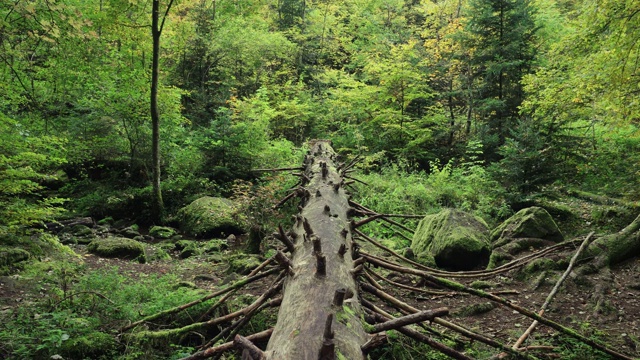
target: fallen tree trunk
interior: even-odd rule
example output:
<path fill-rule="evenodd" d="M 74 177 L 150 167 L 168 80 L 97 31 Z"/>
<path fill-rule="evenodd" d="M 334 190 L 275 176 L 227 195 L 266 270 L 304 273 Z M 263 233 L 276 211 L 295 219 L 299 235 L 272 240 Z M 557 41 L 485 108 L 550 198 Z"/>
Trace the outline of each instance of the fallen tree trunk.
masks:
<path fill-rule="evenodd" d="M 311 156 L 305 158 L 305 174 L 310 180 L 302 192 L 302 209 L 295 222 L 292 233 L 294 248 L 290 263 L 290 270 L 284 286 L 283 297 L 276 324 L 265 353 L 266 359 L 333 359 L 340 355 L 347 359 L 365 359 L 361 348 L 369 339 L 361 322 L 362 309 L 357 297 L 357 289 L 353 268 L 351 237 L 347 212 L 349 208 L 348 199 L 343 188 L 343 179 L 337 171 L 334 161 L 336 156 L 327 141 L 317 141 L 312 145 Z"/>

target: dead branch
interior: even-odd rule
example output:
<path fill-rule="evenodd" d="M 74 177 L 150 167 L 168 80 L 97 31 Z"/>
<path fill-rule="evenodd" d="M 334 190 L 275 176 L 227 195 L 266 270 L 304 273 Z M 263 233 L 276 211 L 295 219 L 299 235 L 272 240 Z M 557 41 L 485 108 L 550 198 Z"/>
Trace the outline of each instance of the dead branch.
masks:
<path fill-rule="evenodd" d="M 356 155 L 346 166 L 342 167 L 338 167 L 337 171 L 338 170 L 340 170 L 344 173 L 353 167 L 359 160 L 361 156 L 360 155 Z"/>
<path fill-rule="evenodd" d="M 218 296 L 223 295 L 229 292 L 240 288 L 255 281 L 276 273 L 281 270 L 279 268 L 274 268 L 249 277 L 246 277 L 223 289 L 219 290 L 204 297 L 183 305 L 162 311 L 139 320 L 120 329 L 120 333 L 124 332 L 146 322 L 152 321 L 165 316 L 176 313 L 209 300 Z"/>
<path fill-rule="evenodd" d="M 235 336 L 251 319 L 255 314 L 261 312 L 264 308 L 272 306 L 280 306 L 282 299 L 280 296 L 279 298 L 273 299 L 267 303 L 264 303 L 254 311 L 247 314 L 243 317 L 237 320 L 230 325 L 219 332 L 215 337 L 210 340 L 204 345 L 198 348 L 202 349 L 210 347 L 221 339 L 225 339 L 227 341 Z M 219 359 L 221 354 L 214 355 L 214 359 Z"/>
<path fill-rule="evenodd" d="M 372 350 L 387 343 L 388 341 L 386 333 L 378 333 L 371 336 L 370 340 L 365 343 L 365 344 L 361 346 L 362 352 L 365 354 L 367 354 Z"/>
<path fill-rule="evenodd" d="M 359 221 L 352 221 L 351 224 L 351 229 L 354 230 L 366 224 L 379 218 L 380 218 L 380 215 L 374 215 Z"/>
<path fill-rule="evenodd" d="M 208 358 L 220 353 L 228 351 L 234 349 L 234 342 L 232 341 L 214 347 L 210 347 L 205 350 L 198 352 L 186 357 L 179 359 L 182 360 L 198 360 Z M 268 340 L 273 332 L 273 328 L 254 334 L 247 336 L 246 339 L 254 343 Z"/>
<path fill-rule="evenodd" d="M 229 298 L 235 294 L 238 289 L 234 289 L 233 291 L 229 292 L 221 298 L 214 304 L 203 314 L 199 317 L 197 321 L 201 322 L 210 315 L 213 311 L 226 302 Z M 275 256 L 272 256 L 263 262 L 250 273 L 249 272 L 248 277 L 251 277 L 257 274 L 261 270 L 275 260 Z"/>
<path fill-rule="evenodd" d="M 631 360 L 632 358 L 611 349 L 597 341 L 586 337 L 580 334 L 576 331 L 551 320 L 543 317 L 531 311 L 514 304 L 508 300 L 486 292 L 468 287 L 458 282 L 437 277 L 423 271 L 410 269 L 416 275 L 422 276 L 426 279 L 444 287 L 457 291 L 461 291 L 487 299 L 512 309 L 523 315 L 535 320 L 554 329 L 578 340 L 594 348 L 602 351 L 615 357 L 620 359 Z M 396 266 L 391 266 L 384 262 L 376 260 L 361 252 L 361 255 L 367 258 L 370 262 L 389 269 L 398 271 Z M 514 349 L 507 348 L 511 351 Z"/>
<path fill-rule="evenodd" d="M 411 286 L 392 281 L 383 277 L 368 268 L 365 273 L 378 279 L 386 282 L 396 287 L 402 288 L 408 290 L 422 293 L 432 295 L 452 296 L 459 295 L 464 295 L 463 293 L 432 290 L 424 289 Z M 382 286 L 378 288 L 382 291 Z"/>
<path fill-rule="evenodd" d="M 277 238 L 286 246 L 287 250 L 291 253 L 293 253 L 295 249 L 294 245 L 292 241 L 286 234 L 283 229 L 281 224 L 279 224 L 278 227 L 278 231 Z"/>
<path fill-rule="evenodd" d="M 494 340 L 490 339 L 483 335 L 476 333 L 461 326 L 450 322 L 438 317 L 437 317 L 432 320 L 432 322 L 448 328 L 457 332 L 464 336 L 510 353 L 514 355 L 521 356 L 519 352 L 514 350 L 509 347 Z M 407 313 L 416 313 L 420 311 L 413 307 L 385 292 L 363 284 L 361 285 L 362 289 L 389 303 L 400 310 Z M 363 300 L 363 305 L 366 305 Z"/>
<path fill-rule="evenodd" d="M 417 341 L 425 343 L 435 349 L 455 359 L 466 360 L 471 360 L 473 359 L 447 346 L 442 344 L 419 332 L 406 327 L 401 327 L 396 329 L 399 332 Z M 381 322 L 386 322 L 393 321 L 395 318 L 391 316 L 386 316 L 367 308 L 369 314 L 373 316 L 376 321 Z M 363 300 L 363 305 L 368 308 L 370 304 L 367 300 Z"/>
<path fill-rule="evenodd" d="M 259 307 L 280 290 L 284 281 L 284 275 L 281 274 L 274 285 L 266 291 L 250 305 L 244 308 L 229 314 L 203 322 L 196 322 L 180 328 L 154 331 L 144 331 L 135 333 L 135 336 L 139 338 L 164 338 L 181 335 L 186 333 L 192 331 L 226 322 L 243 315 L 251 314 Z"/>
<path fill-rule="evenodd" d="M 272 172 L 285 171 L 289 171 L 304 170 L 304 167 L 284 167 L 286 168 L 282 168 L 264 169 L 253 169 L 250 171 L 255 172 Z"/>
<path fill-rule="evenodd" d="M 233 342 L 235 347 L 243 351 L 243 359 L 246 359 L 245 353 L 248 353 L 249 359 L 254 360 L 261 360 L 265 359 L 264 352 L 256 346 L 248 339 L 240 335 L 236 335 Z"/>
<path fill-rule="evenodd" d="M 345 175 L 344 178 L 352 180 L 362 184 L 366 186 L 370 186 L 369 184 L 363 181 L 353 177 Z"/>
<path fill-rule="evenodd" d="M 296 196 L 299 195 L 299 191 L 293 191 L 285 196 L 285 197 L 272 207 L 274 210 L 279 208 L 284 205 L 287 201 Z"/>
<path fill-rule="evenodd" d="M 557 282 L 554 287 L 548 295 L 539 312 L 537 313 L 541 316 L 543 315 L 549 305 L 559 289 L 561 285 L 571 272 L 576 261 L 579 257 L 582 252 L 589 244 L 595 232 L 591 232 L 585 239 L 580 246 L 574 255 L 571 259 L 569 264 L 565 272 Z M 527 330 L 517 340 L 512 347 L 513 349 L 518 350 L 522 344 L 534 330 L 538 324 L 538 320 L 534 320 Z"/>
<path fill-rule="evenodd" d="M 440 317 L 445 316 L 449 314 L 449 309 L 445 307 L 423 311 L 400 317 L 385 322 L 379 323 L 373 326 L 368 332 L 371 333 L 378 333 L 383 331 L 392 330 L 396 330 L 401 327 L 414 324 L 420 322 L 427 320 L 432 321 L 436 317 Z"/>

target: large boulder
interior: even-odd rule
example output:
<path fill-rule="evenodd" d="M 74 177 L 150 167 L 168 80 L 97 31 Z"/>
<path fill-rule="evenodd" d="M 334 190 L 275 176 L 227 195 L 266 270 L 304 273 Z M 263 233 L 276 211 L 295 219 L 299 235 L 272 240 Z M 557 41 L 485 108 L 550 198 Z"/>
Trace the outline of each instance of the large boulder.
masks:
<path fill-rule="evenodd" d="M 112 257 L 128 259 L 138 259 L 141 263 L 146 261 L 144 248 L 143 244 L 135 240 L 119 237 L 110 237 L 103 239 L 97 239 L 91 242 L 87 247 L 88 251 L 102 257 Z"/>
<path fill-rule="evenodd" d="M 485 222 L 481 219 L 472 215 L 453 209 L 446 209 L 437 214 L 426 216 L 419 224 L 410 247 L 418 260 L 425 259 L 427 263 L 432 258 L 438 267 L 454 270 L 469 270 L 487 265 L 490 256 L 489 231 Z"/>
<path fill-rule="evenodd" d="M 522 238 L 536 238 L 556 242 L 562 242 L 564 238 L 557 225 L 551 216 L 544 208 L 538 207 L 529 207 L 521 210 L 497 227 L 491 234 L 491 240 L 495 249 L 508 243 L 513 239 Z"/>
<path fill-rule="evenodd" d="M 240 213 L 238 207 L 231 201 L 227 199 L 215 197 L 204 197 L 194 201 L 179 211 L 178 216 L 180 223 L 181 230 L 188 235 L 200 238 L 209 238 L 232 234 L 238 235 L 247 232 L 247 223 L 246 216 Z"/>

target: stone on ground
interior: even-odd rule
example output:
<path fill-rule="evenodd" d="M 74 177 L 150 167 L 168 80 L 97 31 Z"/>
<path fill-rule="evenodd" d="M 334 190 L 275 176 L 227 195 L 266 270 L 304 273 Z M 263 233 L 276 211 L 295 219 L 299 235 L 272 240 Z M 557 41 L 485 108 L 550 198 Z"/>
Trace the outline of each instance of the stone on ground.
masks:
<path fill-rule="evenodd" d="M 453 209 L 446 209 L 437 214 L 426 216 L 419 224 L 412 241 L 411 248 L 418 261 L 429 263 L 432 258 L 438 267 L 454 270 L 469 270 L 485 266 L 488 262 L 490 253 L 490 245 L 488 239 L 489 231 L 487 225 L 482 219 L 467 213 Z"/>
<path fill-rule="evenodd" d="M 530 207 L 519 211 L 491 232 L 491 239 L 494 245 L 494 248 L 502 246 L 508 243 L 511 239 L 522 238 L 537 238 L 555 242 L 562 242 L 564 238 L 557 225 L 551 216 L 544 208 L 538 207 Z"/>
<path fill-rule="evenodd" d="M 111 238 L 97 239 L 90 243 L 87 248 L 89 252 L 102 257 L 113 257 L 127 259 L 137 259 L 143 262 L 146 260 L 143 244 L 137 241 L 130 239 L 118 237 L 109 237 Z"/>
<path fill-rule="evenodd" d="M 181 230 L 191 236 L 202 238 L 210 238 L 224 236 L 231 234 L 238 235 L 247 232 L 247 221 L 245 216 L 239 212 L 238 207 L 231 201 L 227 199 L 215 197 L 204 197 L 194 201 L 179 211 L 178 216 L 180 223 Z"/>

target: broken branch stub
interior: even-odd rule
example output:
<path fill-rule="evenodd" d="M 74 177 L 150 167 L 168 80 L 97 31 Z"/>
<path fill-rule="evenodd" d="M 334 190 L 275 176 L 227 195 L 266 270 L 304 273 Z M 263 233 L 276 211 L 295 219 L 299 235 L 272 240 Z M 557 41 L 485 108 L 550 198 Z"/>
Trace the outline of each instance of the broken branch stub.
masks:
<path fill-rule="evenodd" d="M 328 141 L 316 141 L 312 146 L 311 155 L 306 163 L 305 174 L 321 174 L 312 178 L 305 188 L 312 194 L 321 193 L 321 197 L 309 197 L 304 201 L 300 214 L 301 221 L 296 221 L 293 227 L 294 232 L 306 235 L 307 241 L 298 241 L 290 259 L 296 275 L 287 277 L 284 287 L 283 297 L 276 325 L 265 352 L 266 359 L 273 360 L 319 359 L 320 354 L 340 354 L 348 359 L 364 360 L 365 356 L 361 348 L 371 337 L 364 331 L 361 321 L 362 308 L 356 296 L 346 302 L 347 294 L 357 294 L 357 286 L 350 270 L 354 268 L 352 256 L 343 256 L 350 250 L 345 246 L 345 238 L 340 232 L 349 226 L 349 218 L 346 213 L 349 208 L 348 198 L 343 191 L 334 192 L 334 184 L 342 184 L 342 178 L 336 170 L 334 152 Z M 335 295 L 338 289 L 344 289 L 344 296 L 339 307 L 333 304 Z M 334 316 L 330 327 L 331 337 L 324 336 L 328 315 Z M 327 216 L 325 205 L 329 206 L 331 216 Z M 315 242 L 315 250 L 313 241 L 316 237 L 321 240 Z M 319 273 L 324 265 L 324 275 Z M 327 170 L 322 177 L 323 168 Z"/>

